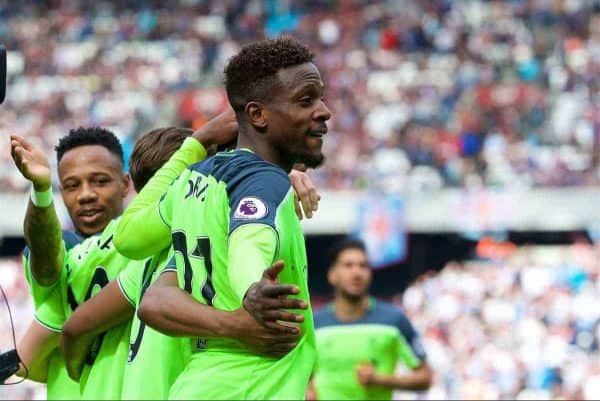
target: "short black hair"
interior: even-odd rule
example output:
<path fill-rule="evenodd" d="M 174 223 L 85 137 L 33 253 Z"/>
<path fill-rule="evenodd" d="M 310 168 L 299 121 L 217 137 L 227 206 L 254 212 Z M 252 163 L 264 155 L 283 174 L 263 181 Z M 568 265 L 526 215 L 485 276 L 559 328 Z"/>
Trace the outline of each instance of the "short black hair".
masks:
<path fill-rule="evenodd" d="M 99 145 L 105 147 L 108 151 L 117 156 L 121 163 L 124 164 L 124 157 L 122 145 L 114 133 L 109 130 L 99 127 L 78 127 L 80 128 L 70 130 L 68 134 L 60 139 L 58 144 L 55 148 L 57 155 L 57 162 L 60 162 L 65 153 L 77 147 L 88 145 Z"/>
<path fill-rule="evenodd" d="M 276 74 L 279 70 L 313 61 L 314 56 L 306 46 L 294 39 L 286 37 L 251 43 L 243 47 L 239 53 L 230 59 L 225 69 L 225 85 L 229 102 L 236 112 L 242 112 L 249 101 L 264 101 L 280 84 Z"/>
<path fill-rule="evenodd" d="M 341 253 L 346 250 L 351 249 L 358 249 L 366 254 L 367 252 L 366 247 L 363 241 L 357 238 L 353 237 L 346 237 L 334 243 L 334 245 L 330 248 L 329 253 L 329 259 L 330 263 L 329 266 L 331 267 L 335 265 Z"/>

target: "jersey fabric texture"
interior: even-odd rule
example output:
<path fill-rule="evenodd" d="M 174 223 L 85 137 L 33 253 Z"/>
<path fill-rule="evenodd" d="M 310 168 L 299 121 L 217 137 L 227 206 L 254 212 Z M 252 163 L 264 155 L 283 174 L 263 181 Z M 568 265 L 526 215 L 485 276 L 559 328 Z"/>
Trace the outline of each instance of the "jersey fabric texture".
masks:
<path fill-rule="evenodd" d="M 166 399 L 171 387 L 189 359 L 191 352 L 188 339 L 167 336 L 149 327 L 136 316 L 143 296 L 148 287 L 157 280 L 161 273 L 166 270 L 175 270 L 175 260 L 167 249 L 157 256 L 148 260 L 142 270 L 134 265 L 121 272 L 118 278 L 119 285 L 124 295 L 132 304 L 136 311 L 132 321 L 127 364 L 125 368 L 123 383 L 122 399 L 128 400 Z"/>
<path fill-rule="evenodd" d="M 143 261 L 131 261 L 118 253 L 112 242 L 113 234 L 118 219 L 110 222 L 102 233 L 89 237 L 69 250 L 65 259 L 65 267 L 57 286 L 61 299 L 62 313 L 52 313 L 48 311 L 42 316 L 38 313 L 39 320 L 45 322 L 50 327 L 62 327 L 64 323 L 78 306 L 93 296 L 112 280 L 116 279 L 117 275 L 130 264 L 137 264 L 139 269 L 143 270 Z M 122 388 L 123 373 L 127 357 L 129 338 L 129 331 L 130 323 L 114 328 L 99 336 L 86 360 L 80 382 L 81 399 L 120 399 Z"/>
<path fill-rule="evenodd" d="M 303 233 L 295 212 L 293 191 L 289 179 L 283 170 L 245 149 L 221 153 L 191 166 L 178 177 L 159 203 L 160 214 L 172 233 L 179 285 L 198 301 L 223 310 L 234 310 L 241 307 L 243 297 L 249 286 L 260 279 L 265 269 L 276 260 L 283 259 L 286 265 L 280 276 L 280 282 L 298 285 L 300 289 L 298 296 L 310 305 L 307 283 L 307 262 Z M 192 341 L 193 353 L 188 364 L 173 386 L 169 397 L 175 399 L 303 399 L 315 358 L 315 342 L 312 310 L 303 311 L 305 319 L 301 326 L 302 336 L 297 347 L 281 359 L 263 357 L 252 353 L 235 340 L 222 338 L 199 338 Z"/>
<path fill-rule="evenodd" d="M 392 400 L 392 390 L 379 387 L 364 387 L 358 382 L 356 371 L 360 363 L 369 363 L 373 365 L 376 372 L 382 374 L 393 374 L 399 360 L 410 370 L 420 366 L 426 357 L 418 335 L 400 309 L 391 304 L 375 300 L 371 298 L 368 311 L 361 319 L 350 322 L 343 322 L 337 319 L 332 303 L 315 313 L 315 321 L 317 341 L 317 360 L 313 380 L 318 399 L 353 400 Z"/>
<path fill-rule="evenodd" d="M 62 299 L 59 291 L 56 286 L 42 286 L 36 282 L 32 275 L 29 262 L 29 248 L 25 248 L 23 252 L 23 264 L 25 271 L 25 276 L 29 284 L 30 292 L 32 296 L 34 304 L 36 321 L 50 330 L 60 332 L 62 326 L 54 327 L 52 322 L 60 321 L 62 313 Z M 69 377 L 67 372 L 64 358 L 58 348 L 51 353 L 48 360 L 47 393 L 47 400 L 63 400 L 68 399 L 73 400 L 80 399 L 80 385 Z M 62 244 L 65 256 L 71 249 L 84 239 L 71 231 L 63 230 L 62 235 Z M 51 318 L 46 321 L 46 316 L 56 316 L 60 316 Z"/>

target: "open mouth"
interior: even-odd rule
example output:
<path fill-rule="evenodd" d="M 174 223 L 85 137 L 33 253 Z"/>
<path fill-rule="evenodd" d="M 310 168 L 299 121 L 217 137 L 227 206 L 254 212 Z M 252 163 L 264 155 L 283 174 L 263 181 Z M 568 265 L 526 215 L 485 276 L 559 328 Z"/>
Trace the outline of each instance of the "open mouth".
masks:
<path fill-rule="evenodd" d="M 321 129 L 315 130 L 308 133 L 308 136 L 320 138 L 327 134 L 327 128 L 323 128 Z"/>
<path fill-rule="evenodd" d="M 87 223 L 91 223 L 97 220 L 100 216 L 103 210 L 99 209 L 88 209 L 90 210 L 85 210 L 79 213 L 79 215 L 80 219 Z"/>

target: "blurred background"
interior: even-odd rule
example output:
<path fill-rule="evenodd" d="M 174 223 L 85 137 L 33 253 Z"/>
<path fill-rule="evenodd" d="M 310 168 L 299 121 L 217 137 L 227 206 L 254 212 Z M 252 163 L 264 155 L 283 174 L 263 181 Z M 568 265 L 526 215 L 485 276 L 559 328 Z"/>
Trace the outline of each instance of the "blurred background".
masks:
<path fill-rule="evenodd" d="M 375 271 L 374 294 L 402 306 L 421 334 L 436 379 L 428 393 L 396 393 L 398 399 L 600 399 L 600 207 L 595 203 L 600 196 L 600 1 L 596 0 L 423 0 L 263 0 L 118 1 L 0 1 L 0 40 L 8 49 L 8 99 L 0 108 L 0 284 L 7 290 L 19 333 L 33 314 L 19 256 L 23 246 L 22 223 L 29 188 L 10 160 L 8 134 L 14 131 L 45 147 L 55 163 L 53 146 L 69 129 L 82 125 L 100 125 L 116 132 L 129 155 L 135 139 L 152 128 L 169 125 L 198 127 L 225 107 L 227 100 L 222 87 L 222 70 L 228 59 L 247 41 L 288 34 L 311 46 L 327 87 L 326 100 L 334 115 L 325 142 L 326 165 L 311 174 L 324 199 L 315 218 L 305 222 L 312 296 L 317 308 L 332 296 L 325 278 L 328 244 L 346 234 L 359 235 L 367 242 Z M 43 397 L 42 386 L 29 383 L 0 388 L 0 398 L 31 399 Z M 13 347 L 6 310 L 0 309 L 0 351 Z"/>

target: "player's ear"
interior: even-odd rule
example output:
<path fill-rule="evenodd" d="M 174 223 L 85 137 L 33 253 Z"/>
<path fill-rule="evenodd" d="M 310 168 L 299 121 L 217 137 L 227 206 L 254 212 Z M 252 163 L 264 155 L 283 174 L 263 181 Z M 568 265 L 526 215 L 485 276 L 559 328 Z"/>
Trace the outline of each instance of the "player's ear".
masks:
<path fill-rule="evenodd" d="M 263 103 L 252 101 L 246 104 L 245 111 L 248 120 L 253 127 L 259 131 L 265 131 L 268 127 L 265 108 Z"/>
<path fill-rule="evenodd" d="M 129 174 L 125 173 L 123 173 L 121 178 L 122 190 L 122 197 L 125 198 L 126 198 L 129 192 L 130 184 L 130 178 Z"/>
<path fill-rule="evenodd" d="M 336 269 L 332 266 L 333 267 L 330 267 L 327 274 L 327 278 L 330 285 L 335 286 L 337 281 Z"/>

